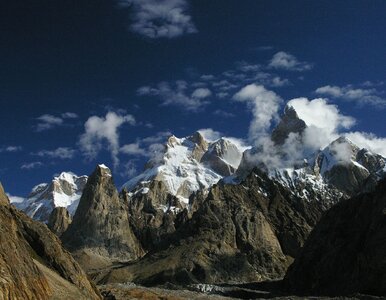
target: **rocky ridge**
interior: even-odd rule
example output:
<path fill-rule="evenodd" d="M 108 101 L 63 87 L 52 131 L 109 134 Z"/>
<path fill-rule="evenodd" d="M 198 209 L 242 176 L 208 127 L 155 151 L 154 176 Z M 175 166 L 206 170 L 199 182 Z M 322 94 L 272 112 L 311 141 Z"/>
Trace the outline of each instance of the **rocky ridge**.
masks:
<path fill-rule="evenodd" d="M 385 257 L 386 249 L 386 178 L 380 182 L 375 191 L 363 194 L 348 200 L 342 201 L 327 212 L 316 226 L 307 240 L 304 247 L 286 275 L 286 282 L 292 292 L 305 295 L 328 295 L 332 296 L 353 294 L 358 293 L 378 295 L 386 295 L 386 261 Z"/>
<path fill-rule="evenodd" d="M 157 248 L 138 261 L 125 266 L 116 267 L 100 274 L 96 279 L 99 283 L 132 281 L 137 283 L 149 285 L 171 282 L 176 284 L 234 282 L 247 282 L 281 278 L 285 273 L 286 269 L 298 252 L 316 221 L 320 217 L 321 211 L 315 204 L 307 204 L 268 178 L 265 174 L 256 170 L 239 185 L 216 185 L 212 187 L 206 197 L 197 197 L 193 201 L 198 210 L 176 230 L 164 239 Z"/>
<path fill-rule="evenodd" d="M 67 295 L 79 299 L 101 299 L 100 295 L 93 284 L 87 278 L 84 272 L 67 251 L 63 249 L 60 242 L 56 236 L 48 230 L 44 224 L 34 221 L 7 203 L 7 197 L 0 185 L 0 271 L 1 275 L 0 284 L 0 299 L 49 299 L 61 296 L 63 291 L 67 291 Z"/>

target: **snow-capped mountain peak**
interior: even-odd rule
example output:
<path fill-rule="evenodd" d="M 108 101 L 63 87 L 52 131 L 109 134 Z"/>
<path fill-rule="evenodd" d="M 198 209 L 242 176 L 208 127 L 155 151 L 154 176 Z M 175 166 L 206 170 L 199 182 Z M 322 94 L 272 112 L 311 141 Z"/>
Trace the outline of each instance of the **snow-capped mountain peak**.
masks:
<path fill-rule="evenodd" d="M 84 175 L 82 176 L 78 176 L 71 172 L 63 172 L 54 177 L 50 183 L 42 183 L 35 186 L 27 197 L 21 202 L 12 204 L 26 212 L 26 214 L 35 219 L 46 222 L 52 210 L 56 207 L 66 207 L 72 215 L 75 213 L 80 198 L 88 177 Z"/>
<path fill-rule="evenodd" d="M 229 140 L 225 139 L 220 139 L 214 142 L 208 142 L 198 131 L 189 137 L 179 138 L 173 135 L 169 137 L 164 147 L 163 152 L 158 154 L 147 163 L 147 167 L 144 172 L 125 183 L 123 187 L 129 191 L 133 191 L 140 187 L 142 192 L 149 182 L 154 180 L 163 182 L 171 195 L 178 196 L 182 202 L 188 203 L 189 196 L 195 191 L 208 188 L 219 181 L 224 176 L 233 174 L 241 159 L 242 151 L 233 143 Z"/>

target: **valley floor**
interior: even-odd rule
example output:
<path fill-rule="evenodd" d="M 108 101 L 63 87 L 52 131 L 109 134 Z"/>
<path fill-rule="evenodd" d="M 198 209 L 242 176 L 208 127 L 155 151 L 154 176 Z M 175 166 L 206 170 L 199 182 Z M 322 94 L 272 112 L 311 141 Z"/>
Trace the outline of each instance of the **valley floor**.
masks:
<path fill-rule="evenodd" d="M 279 282 L 272 282 L 266 283 L 255 283 L 239 285 L 209 285 L 201 284 L 184 287 L 179 287 L 174 285 L 158 287 L 145 287 L 131 283 L 123 284 L 113 284 L 101 285 L 98 287 L 105 300 L 147 299 L 148 300 L 196 300 L 213 299 L 217 300 L 239 299 L 265 299 L 288 300 L 299 300 L 306 299 L 321 300 L 325 299 L 346 300 L 380 300 L 385 298 L 366 295 L 355 295 L 348 297 L 318 297 L 312 296 L 302 297 L 290 295 L 286 295 L 278 289 Z"/>

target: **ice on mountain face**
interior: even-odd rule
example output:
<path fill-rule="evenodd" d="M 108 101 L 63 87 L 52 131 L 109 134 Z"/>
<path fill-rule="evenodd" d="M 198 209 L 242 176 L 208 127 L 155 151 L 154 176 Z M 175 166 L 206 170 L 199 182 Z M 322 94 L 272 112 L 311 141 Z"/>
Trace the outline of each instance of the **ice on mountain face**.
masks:
<path fill-rule="evenodd" d="M 75 213 L 84 187 L 87 181 L 87 176 L 78 176 L 70 172 L 63 172 L 58 176 L 54 177 L 51 183 L 43 183 L 34 187 L 26 199 L 21 203 L 17 203 L 15 206 L 23 211 L 32 218 L 45 222 L 47 222 L 50 212 L 56 207 L 66 207 L 72 216 Z"/>
<path fill-rule="evenodd" d="M 149 182 L 153 180 L 162 181 L 166 186 L 168 192 L 173 195 L 180 197 L 181 203 L 188 203 L 188 199 L 191 194 L 198 190 L 207 189 L 224 177 L 219 170 L 214 167 L 214 159 L 217 165 L 227 169 L 230 174 L 234 172 L 241 160 L 242 152 L 236 145 L 229 140 L 225 139 L 220 139 L 213 142 L 209 142 L 204 139 L 201 134 L 195 133 L 194 135 L 184 138 L 170 137 L 167 142 L 162 153 L 147 163 L 148 168 L 141 174 L 125 183 L 123 187 L 130 191 L 143 187 L 145 182 Z M 213 165 L 206 161 L 206 157 L 211 157 Z"/>
<path fill-rule="evenodd" d="M 354 194 L 369 186 L 370 181 L 366 180 L 372 176 L 378 179 L 382 177 L 382 169 L 385 165 L 385 161 L 382 156 L 370 152 L 365 149 L 361 149 L 346 138 L 341 137 L 333 142 L 322 150 L 316 153 L 306 161 L 303 167 L 297 167 L 272 170 L 269 175 L 291 190 L 295 195 L 308 199 L 336 199 L 342 196 L 349 196 Z"/>

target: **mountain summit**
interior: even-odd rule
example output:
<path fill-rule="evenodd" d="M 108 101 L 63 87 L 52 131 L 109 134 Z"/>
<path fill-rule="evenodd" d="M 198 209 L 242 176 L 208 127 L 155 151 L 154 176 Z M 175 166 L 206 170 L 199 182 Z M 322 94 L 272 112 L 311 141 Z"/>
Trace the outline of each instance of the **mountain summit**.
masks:
<path fill-rule="evenodd" d="M 127 260 L 134 259 L 142 254 L 142 249 L 131 229 L 128 218 L 127 204 L 120 198 L 113 181 L 110 169 L 103 165 L 98 165 L 93 173 L 89 177 L 72 222 L 62 236 L 63 243 L 71 250 L 80 261 L 83 259 L 93 259 L 97 265 L 98 261 L 104 264 L 109 262 L 110 259 L 121 260 Z"/>
<path fill-rule="evenodd" d="M 66 207 L 72 216 L 76 210 L 83 190 L 87 181 L 87 176 L 78 176 L 71 172 L 63 172 L 54 178 L 50 183 L 42 183 L 34 187 L 28 196 L 21 202 L 17 203 L 13 203 L 16 207 L 24 211 L 29 216 L 32 218 L 46 223 L 52 211 L 55 207 Z"/>

